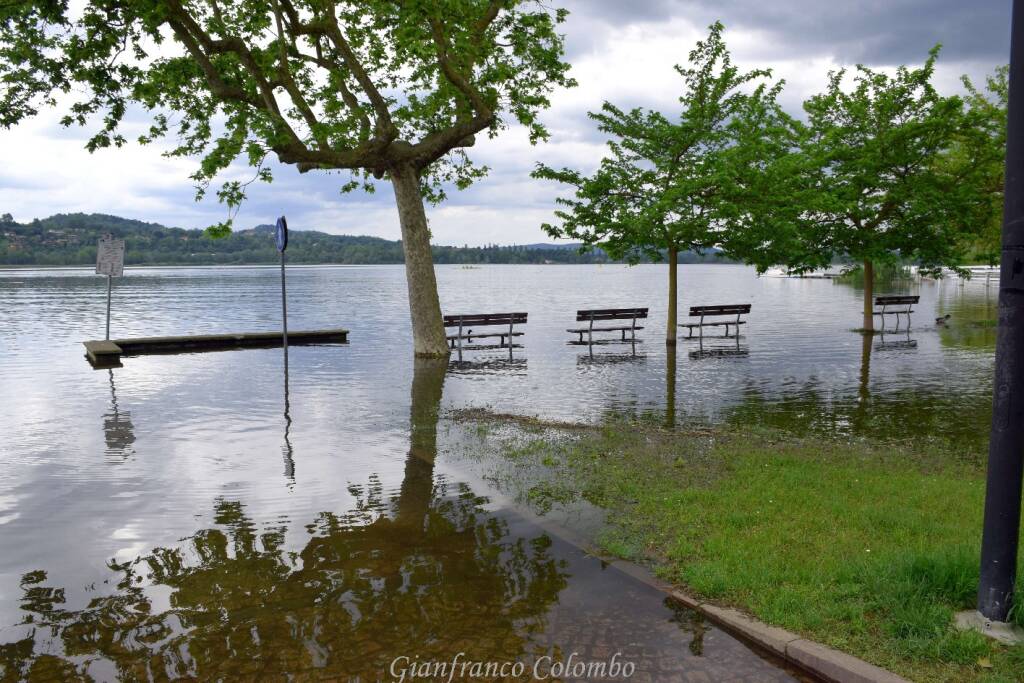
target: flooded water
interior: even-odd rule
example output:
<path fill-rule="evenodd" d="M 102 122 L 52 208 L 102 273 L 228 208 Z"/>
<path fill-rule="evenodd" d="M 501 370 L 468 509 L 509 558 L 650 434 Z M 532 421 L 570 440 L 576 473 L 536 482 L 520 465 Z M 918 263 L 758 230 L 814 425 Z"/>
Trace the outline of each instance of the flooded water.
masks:
<path fill-rule="evenodd" d="M 949 440 L 982 454 L 990 415 L 996 289 L 980 283 L 898 283 L 891 290 L 922 295 L 911 332 L 864 340 L 850 329 L 859 326 L 859 290 L 826 280 L 759 279 L 750 269 L 731 266 L 682 266 L 681 305 L 752 302 L 753 309 L 741 338 L 682 342 L 673 356 L 663 346 L 666 270 L 661 266 L 441 266 L 437 268 L 445 312 L 529 311 L 529 323 L 511 362 L 503 351 L 469 351 L 451 363 L 412 362 L 403 269 L 388 267 L 296 267 L 289 271 L 290 329 L 349 328 L 350 344 L 291 348 L 287 378 L 280 349 L 127 357 L 122 368 L 94 371 L 83 358 L 82 340 L 103 338 L 105 282 L 86 271 L 0 271 L 0 390 L 5 414 L 0 477 L 0 679 L 92 677 L 96 680 L 194 678 L 397 680 L 394 662 L 468 660 L 526 662 L 618 658 L 636 663 L 635 680 L 790 680 L 793 675 L 688 612 L 664 603 L 662 594 L 617 572 L 539 527 L 442 454 L 458 431 L 438 428 L 450 408 L 479 407 L 550 418 L 594 421 L 611 412 L 670 414 L 677 421 L 757 420 L 798 431 Z M 280 309 L 278 271 L 272 268 L 138 270 L 115 282 L 112 337 L 276 329 Z M 639 345 L 567 346 L 575 308 L 648 305 L 652 313 Z"/>

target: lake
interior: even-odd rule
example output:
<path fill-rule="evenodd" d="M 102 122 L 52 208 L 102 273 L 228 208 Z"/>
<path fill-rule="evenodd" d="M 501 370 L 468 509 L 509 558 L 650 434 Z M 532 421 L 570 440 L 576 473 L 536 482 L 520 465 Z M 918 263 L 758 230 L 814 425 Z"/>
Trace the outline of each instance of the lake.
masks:
<path fill-rule="evenodd" d="M 469 407 L 589 423 L 614 413 L 668 415 L 679 424 L 733 421 L 765 423 L 803 434 L 947 440 L 973 457 L 983 458 L 990 418 L 997 289 L 982 282 L 895 282 L 878 292 L 921 294 L 911 331 L 865 338 L 851 330 L 860 325 L 860 290 L 831 280 L 758 278 L 749 267 L 687 264 L 680 269 L 680 311 L 691 305 L 750 302 L 754 307 L 740 339 L 683 340 L 671 355 L 663 344 L 667 274 L 664 265 L 437 267 L 444 312 L 529 311 L 529 322 L 511 361 L 502 351 L 470 351 L 449 363 L 412 362 L 403 267 L 295 267 L 288 271 L 290 329 L 349 328 L 349 345 L 292 347 L 286 379 L 281 349 L 126 357 L 122 368 L 94 371 L 84 359 L 81 341 L 103 337 L 106 283 L 88 270 L 0 271 L 0 388 L 5 412 L 0 479 L 0 677 L 90 675 L 95 678 L 349 676 L 376 681 L 399 655 L 439 661 L 463 650 L 474 658 L 605 657 L 610 647 L 641 663 L 644 680 L 685 679 L 687 672 L 781 680 L 798 677 L 688 612 L 665 604 L 661 593 L 619 574 L 545 529 L 445 453 L 458 431 L 439 428 L 450 409 Z M 115 282 L 111 337 L 269 330 L 279 327 L 280 286 L 277 268 L 131 269 Z M 651 315 L 638 345 L 567 346 L 576 308 L 649 306 Z"/>

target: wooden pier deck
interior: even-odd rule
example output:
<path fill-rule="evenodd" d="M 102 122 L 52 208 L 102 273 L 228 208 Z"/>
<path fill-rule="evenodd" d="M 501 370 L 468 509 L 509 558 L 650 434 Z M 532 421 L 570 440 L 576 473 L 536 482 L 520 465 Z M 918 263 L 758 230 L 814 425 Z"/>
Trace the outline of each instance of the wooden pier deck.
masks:
<path fill-rule="evenodd" d="M 283 334 L 279 332 L 253 332 L 199 335 L 174 336 L 85 341 L 86 356 L 92 364 L 107 367 L 120 365 L 120 357 L 148 354 L 169 354 L 186 352 L 246 348 L 264 348 L 282 346 Z M 288 345 L 301 345 L 335 343 L 348 343 L 348 329 L 329 329 L 322 330 L 288 331 Z"/>

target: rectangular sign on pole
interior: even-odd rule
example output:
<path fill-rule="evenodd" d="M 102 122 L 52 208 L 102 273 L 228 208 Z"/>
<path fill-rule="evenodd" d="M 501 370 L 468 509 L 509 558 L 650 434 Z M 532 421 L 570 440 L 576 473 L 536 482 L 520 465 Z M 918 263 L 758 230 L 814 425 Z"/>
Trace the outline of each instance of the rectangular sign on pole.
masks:
<path fill-rule="evenodd" d="M 125 245 L 124 239 L 115 239 L 109 234 L 105 234 L 99 241 L 97 249 L 96 274 L 107 275 L 107 296 L 106 329 L 105 339 L 109 340 L 111 299 L 111 285 L 112 277 L 119 277 L 123 276 Z"/>
<path fill-rule="evenodd" d="M 115 239 L 109 234 L 102 237 L 99 241 L 97 251 L 96 274 L 118 277 L 123 276 L 125 245 L 124 239 Z"/>

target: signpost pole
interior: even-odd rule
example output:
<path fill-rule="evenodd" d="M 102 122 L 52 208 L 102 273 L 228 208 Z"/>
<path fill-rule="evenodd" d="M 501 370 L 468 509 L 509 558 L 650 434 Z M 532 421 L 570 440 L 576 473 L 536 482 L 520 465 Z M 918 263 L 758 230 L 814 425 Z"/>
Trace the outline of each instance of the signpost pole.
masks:
<path fill-rule="evenodd" d="M 288 342 L 287 323 L 286 286 L 285 269 L 285 254 L 283 250 L 281 253 L 281 280 L 282 302 L 283 341 L 283 347 L 285 351 L 285 365 L 287 369 L 287 355 Z"/>
<path fill-rule="evenodd" d="M 276 221 L 275 232 L 275 240 L 276 246 L 281 256 L 281 281 L 282 303 L 283 348 L 284 356 L 284 368 L 287 377 L 288 365 L 288 352 L 287 319 L 285 264 L 285 251 L 287 247 L 288 237 L 288 231 L 286 218 L 282 216 Z"/>
<path fill-rule="evenodd" d="M 105 339 L 109 341 L 110 337 L 110 325 L 111 303 L 112 281 L 112 275 L 108 273 L 107 278 L 107 296 L 106 319 L 106 326 Z"/>

